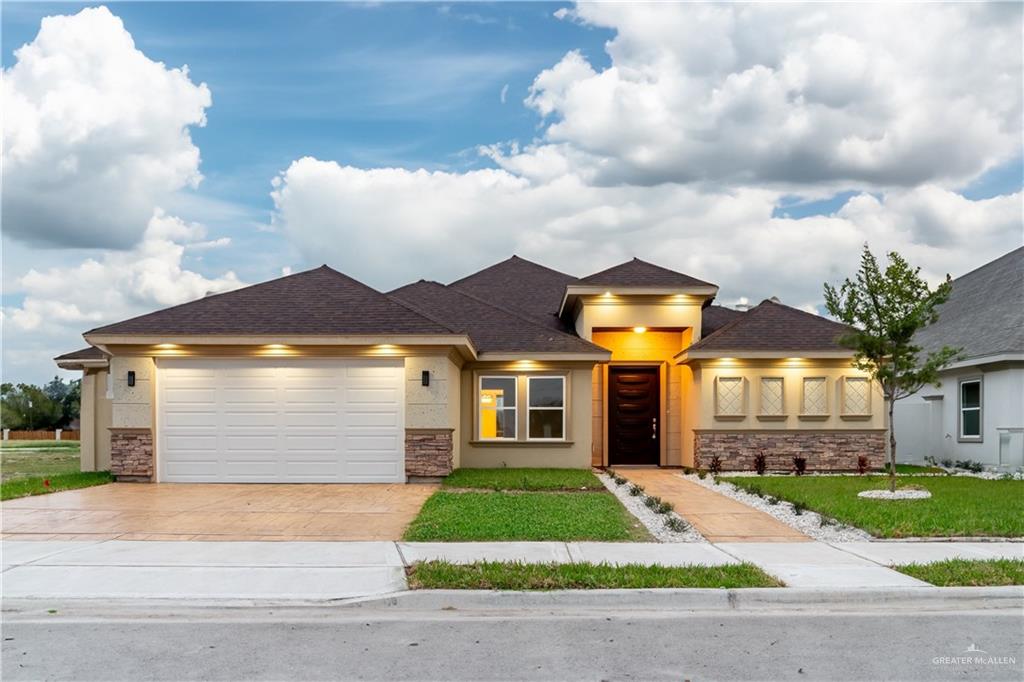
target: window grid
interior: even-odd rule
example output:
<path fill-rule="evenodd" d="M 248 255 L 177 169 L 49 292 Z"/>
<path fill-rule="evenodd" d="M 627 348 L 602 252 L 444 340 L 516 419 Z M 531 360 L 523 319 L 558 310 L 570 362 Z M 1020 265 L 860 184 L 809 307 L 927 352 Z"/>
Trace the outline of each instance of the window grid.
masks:
<path fill-rule="evenodd" d="M 784 407 L 784 383 L 782 377 L 761 377 L 760 404 L 760 414 L 767 416 L 781 416 L 785 414 Z"/>
<path fill-rule="evenodd" d="M 743 377 L 717 377 L 717 415 L 722 416 L 743 416 L 744 412 Z"/>
<path fill-rule="evenodd" d="M 843 384 L 843 413 L 847 415 L 864 415 L 870 413 L 870 381 L 862 377 L 845 377 Z"/>
<path fill-rule="evenodd" d="M 537 440 L 560 441 L 565 439 L 565 376 L 538 375 L 527 377 L 527 440 L 537 441 Z M 561 404 L 557 406 L 536 406 L 532 405 L 531 394 L 531 387 L 533 382 L 539 380 L 559 380 L 561 387 Z M 540 411 L 557 411 L 561 413 L 561 430 L 560 435 L 551 437 L 535 436 L 532 435 L 532 422 L 529 414 Z"/>
<path fill-rule="evenodd" d="M 828 414 L 827 386 L 827 379 L 824 377 L 808 377 L 803 379 L 803 383 L 802 414 L 812 416 L 824 416 Z"/>

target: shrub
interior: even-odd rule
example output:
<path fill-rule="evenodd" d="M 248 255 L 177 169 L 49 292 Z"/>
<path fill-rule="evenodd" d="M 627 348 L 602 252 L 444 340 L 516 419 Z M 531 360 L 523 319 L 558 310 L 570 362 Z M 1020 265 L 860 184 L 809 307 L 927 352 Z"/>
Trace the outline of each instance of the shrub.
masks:
<path fill-rule="evenodd" d="M 952 468 L 953 466 L 953 460 L 951 459 L 946 458 L 946 459 L 941 460 L 941 465 L 946 468 Z"/>
<path fill-rule="evenodd" d="M 614 479 L 616 475 L 616 473 L 611 467 L 605 469 L 605 474 L 610 478 Z"/>
<path fill-rule="evenodd" d="M 714 474 L 719 474 L 722 469 L 722 465 L 720 456 L 716 455 L 711 458 L 709 465 L 709 470 Z"/>
<path fill-rule="evenodd" d="M 665 518 L 664 525 L 671 531 L 679 533 L 684 532 L 689 528 L 689 524 L 679 517 L 674 515 L 670 515 Z"/>
<path fill-rule="evenodd" d="M 765 499 L 768 504 L 773 506 L 778 504 L 779 503 L 779 499 L 773 496 L 769 495 Z"/>
<path fill-rule="evenodd" d="M 627 479 L 626 478 L 616 474 L 613 478 L 614 482 L 618 485 L 623 485 L 627 483 Z"/>
<path fill-rule="evenodd" d="M 984 465 L 980 462 L 976 462 L 967 458 L 967 460 L 957 460 L 955 463 L 956 468 L 967 470 L 974 473 L 981 473 L 984 469 Z"/>
<path fill-rule="evenodd" d="M 798 515 L 802 515 L 807 508 L 806 504 L 801 501 L 795 501 L 791 503 L 794 514 Z"/>
<path fill-rule="evenodd" d="M 764 498 L 763 490 L 759 486 L 755 485 L 749 485 L 745 487 L 748 493 Z"/>
<path fill-rule="evenodd" d="M 869 467 L 869 460 L 867 456 L 861 455 L 857 457 L 857 470 L 859 474 L 863 475 L 868 471 Z"/>
<path fill-rule="evenodd" d="M 819 523 L 820 527 L 831 526 L 839 524 L 835 519 L 828 517 L 822 514 L 819 518 Z"/>
<path fill-rule="evenodd" d="M 687 467 L 683 467 L 683 473 L 686 475 L 691 475 L 695 473 L 695 469 L 692 467 L 685 466 Z"/>
<path fill-rule="evenodd" d="M 936 467 L 938 466 L 938 462 L 937 462 L 935 457 L 930 455 L 923 458 L 925 463 L 931 466 Z"/>
<path fill-rule="evenodd" d="M 707 477 L 707 472 L 702 469 L 698 471 L 698 475 L 699 479 L 703 480 Z"/>
<path fill-rule="evenodd" d="M 634 483 L 630 485 L 629 490 L 629 494 L 632 496 L 638 496 L 642 494 L 644 490 L 643 486 Z"/>
<path fill-rule="evenodd" d="M 715 475 L 714 477 L 713 475 L 713 482 L 716 486 L 721 484 L 721 480 L 719 476 Z"/>
<path fill-rule="evenodd" d="M 800 476 L 804 474 L 806 470 L 806 465 L 807 461 L 805 457 L 794 457 L 793 462 L 796 475 Z"/>
<path fill-rule="evenodd" d="M 754 465 L 757 475 L 764 475 L 766 470 L 767 459 L 765 454 L 762 450 L 759 454 L 755 455 L 754 460 Z"/>
<path fill-rule="evenodd" d="M 644 502 L 647 507 L 653 510 L 655 510 L 659 507 L 662 502 L 657 496 L 647 496 Z"/>
<path fill-rule="evenodd" d="M 667 514 L 672 511 L 673 511 L 674 507 L 670 502 L 665 501 L 661 501 L 655 509 L 656 512 L 660 514 Z"/>

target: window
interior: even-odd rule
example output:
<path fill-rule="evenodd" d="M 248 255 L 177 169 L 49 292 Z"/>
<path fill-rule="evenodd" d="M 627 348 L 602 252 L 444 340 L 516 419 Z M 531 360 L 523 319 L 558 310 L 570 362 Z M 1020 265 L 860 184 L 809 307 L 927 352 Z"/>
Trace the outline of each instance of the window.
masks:
<path fill-rule="evenodd" d="M 824 377 L 807 377 L 803 379 L 801 415 L 812 417 L 826 417 L 828 413 L 827 379 Z"/>
<path fill-rule="evenodd" d="M 740 377 L 718 377 L 716 381 L 716 416 L 720 418 L 742 418 L 745 414 L 744 378 Z"/>
<path fill-rule="evenodd" d="M 959 439 L 969 441 L 982 441 L 982 379 L 962 380 L 959 385 L 959 418 L 960 426 Z"/>
<path fill-rule="evenodd" d="M 782 377 L 762 377 L 760 381 L 760 415 L 772 417 L 785 416 L 784 385 L 784 381 Z"/>
<path fill-rule="evenodd" d="M 871 384 L 869 379 L 865 377 L 844 377 L 842 388 L 842 414 L 848 416 L 861 416 L 870 415 L 871 409 Z"/>
<path fill-rule="evenodd" d="M 565 378 L 561 376 L 532 376 L 527 378 L 528 404 L 528 440 L 563 440 L 565 431 Z"/>
<path fill-rule="evenodd" d="M 517 430 L 517 376 L 481 376 L 480 381 L 479 400 L 480 440 L 516 439 Z"/>

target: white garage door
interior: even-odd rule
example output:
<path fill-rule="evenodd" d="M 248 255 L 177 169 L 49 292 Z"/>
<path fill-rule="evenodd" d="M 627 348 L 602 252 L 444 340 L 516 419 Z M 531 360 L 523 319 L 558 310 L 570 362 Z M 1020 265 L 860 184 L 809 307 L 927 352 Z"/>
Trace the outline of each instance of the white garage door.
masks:
<path fill-rule="evenodd" d="M 395 482 L 404 480 L 403 364 L 401 360 L 301 360 L 279 359 L 237 360 L 158 360 L 158 480 L 170 482 Z"/>

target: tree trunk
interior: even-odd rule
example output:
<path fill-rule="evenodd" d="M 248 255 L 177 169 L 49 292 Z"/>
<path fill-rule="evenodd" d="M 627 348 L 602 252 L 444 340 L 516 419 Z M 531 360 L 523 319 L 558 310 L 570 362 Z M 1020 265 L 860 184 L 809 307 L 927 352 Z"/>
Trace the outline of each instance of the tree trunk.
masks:
<path fill-rule="evenodd" d="M 889 467 L 889 490 L 894 493 L 896 489 L 896 442 L 894 432 L 893 416 L 894 410 L 894 399 L 890 395 L 888 409 L 888 419 L 887 430 L 888 440 L 887 444 Z"/>

